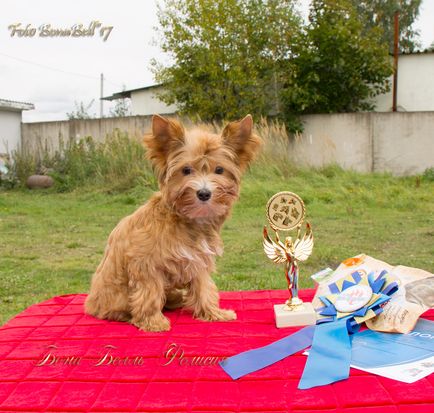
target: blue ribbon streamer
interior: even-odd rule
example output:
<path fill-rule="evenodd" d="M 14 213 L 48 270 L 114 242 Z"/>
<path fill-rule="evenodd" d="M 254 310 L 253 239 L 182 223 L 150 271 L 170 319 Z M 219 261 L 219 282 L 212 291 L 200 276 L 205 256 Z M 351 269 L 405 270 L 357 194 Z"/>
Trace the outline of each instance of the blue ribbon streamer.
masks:
<path fill-rule="evenodd" d="M 329 384 L 349 377 L 351 354 L 351 339 L 348 333 L 346 318 L 332 323 L 325 323 L 317 326 L 314 333 L 312 345 L 298 388 L 301 389 L 307 389 L 318 386 Z"/>
<path fill-rule="evenodd" d="M 368 276 L 368 280 L 373 292 L 379 295 L 375 302 L 356 311 L 342 319 L 337 318 L 338 313 L 333 303 L 325 296 L 319 297 L 325 306 L 316 310 L 322 317 L 317 320 L 317 325 L 306 327 L 289 336 L 263 347 L 241 353 L 220 362 L 220 366 L 233 380 L 271 365 L 291 355 L 312 345 L 298 389 L 306 389 L 331 383 L 348 378 L 350 369 L 351 353 L 351 335 L 357 332 L 360 326 L 354 317 L 363 317 L 370 309 L 377 315 L 382 312 L 382 307 L 399 288 L 396 282 L 387 283 L 387 271 L 382 271 L 378 277 L 372 271 Z M 362 274 L 359 270 L 351 273 L 351 278 L 344 280 L 340 288 L 336 282 L 329 285 L 329 289 L 332 294 L 338 294 L 350 287 L 359 283 L 362 279 Z"/>
<path fill-rule="evenodd" d="M 234 380 L 252 372 L 254 372 L 273 364 L 289 356 L 310 346 L 314 335 L 315 325 L 304 328 L 289 336 L 283 338 L 266 346 L 244 352 L 231 357 L 219 363 L 225 372 Z"/>

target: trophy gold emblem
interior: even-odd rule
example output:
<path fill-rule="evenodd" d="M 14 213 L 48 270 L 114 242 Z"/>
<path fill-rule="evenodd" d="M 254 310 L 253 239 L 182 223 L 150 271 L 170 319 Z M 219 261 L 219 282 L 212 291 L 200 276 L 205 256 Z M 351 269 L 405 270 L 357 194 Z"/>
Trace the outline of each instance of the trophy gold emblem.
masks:
<path fill-rule="evenodd" d="M 302 229 L 305 217 L 305 206 L 303 200 L 295 193 L 285 191 L 273 195 L 267 203 L 266 214 L 271 228 L 275 234 L 275 242 L 271 239 L 265 225 L 263 232 L 263 249 L 269 259 L 278 264 L 285 263 L 285 275 L 288 287 L 289 297 L 285 304 L 275 305 L 274 309 L 277 327 L 283 327 L 316 324 L 316 313 L 311 303 L 305 303 L 298 297 L 299 269 L 299 262 L 306 261 L 312 252 L 314 243 L 311 225 L 306 220 L 304 233 L 302 236 Z M 290 236 L 286 236 L 282 242 L 277 231 L 297 231 L 294 239 Z"/>

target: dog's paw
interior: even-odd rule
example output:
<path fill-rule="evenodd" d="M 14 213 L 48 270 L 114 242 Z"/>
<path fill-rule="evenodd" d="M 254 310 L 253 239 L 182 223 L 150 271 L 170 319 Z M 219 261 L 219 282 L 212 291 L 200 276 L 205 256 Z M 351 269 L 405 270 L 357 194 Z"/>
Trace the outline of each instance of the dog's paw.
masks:
<path fill-rule="evenodd" d="M 146 319 L 138 321 L 134 321 L 131 323 L 143 331 L 152 332 L 156 332 L 169 331 L 171 326 L 170 322 L 163 314 L 159 314 L 154 316 L 148 317 Z"/>
<path fill-rule="evenodd" d="M 218 308 L 216 309 L 209 310 L 206 312 L 198 314 L 197 318 L 198 318 L 205 321 L 229 321 L 238 319 L 236 313 L 232 310 L 227 310 Z"/>

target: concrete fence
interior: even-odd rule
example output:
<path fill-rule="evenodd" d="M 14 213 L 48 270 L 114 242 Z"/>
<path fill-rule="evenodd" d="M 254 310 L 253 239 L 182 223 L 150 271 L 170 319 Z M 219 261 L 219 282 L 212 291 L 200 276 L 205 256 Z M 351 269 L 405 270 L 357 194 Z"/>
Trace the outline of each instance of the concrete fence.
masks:
<path fill-rule="evenodd" d="M 50 150 L 58 149 L 60 139 L 67 141 L 71 139 L 77 140 L 91 135 L 97 141 L 103 141 L 109 135 L 113 133 L 116 129 L 127 133 L 132 137 L 138 139 L 142 138 L 144 133 L 149 131 L 151 126 L 151 116 L 131 116 L 127 117 L 78 120 L 48 122 L 22 123 L 22 147 L 27 150 L 34 150 L 42 144 Z"/>
<path fill-rule="evenodd" d="M 420 173 L 429 168 L 434 167 L 434 112 L 414 112 L 382 113 L 369 112 L 365 113 L 303 115 L 304 133 L 290 139 L 289 159 L 299 165 L 321 167 L 329 164 L 336 163 L 346 169 L 352 169 L 362 172 L 390 172 L 396 175 L 410 175 Z M 150 130 L 150 116 L 131 116 L 131 117 L 32 123 L 22 124 L 22 147 L 28 150 L 35 150 L 42 144 L 50 149 L 57 149 L 60 137 L 65 141 L 90 136 L 99 141 L 103 140 L 116 129 L 127 133 L 132 137 L 139 139 Z"/>
<path fill-rule="evenodd" d="M 367 112 L 363 113 L 308 115 L 302 118 L 305 126 L 303 134 L 295 139 L 292 145 L 292 155 L 298 163 L 314 166 L 323 166 L 334 162 L 346 169 L 352 169 L 362 172 L 390 172 L 396 175 L 410 175 L 420 173 L 427 169 L 434 166 L 434 112 L 406 112 L 384 113 Z"/>

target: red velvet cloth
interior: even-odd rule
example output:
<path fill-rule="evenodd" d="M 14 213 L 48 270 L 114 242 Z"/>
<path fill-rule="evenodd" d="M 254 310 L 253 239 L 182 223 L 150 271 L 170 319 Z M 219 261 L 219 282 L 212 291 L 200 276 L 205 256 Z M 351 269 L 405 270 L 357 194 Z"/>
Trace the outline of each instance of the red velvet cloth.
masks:
<path fill-rule="evenodd" d="M 221 292 L 221 307 L 237 310 L 237 321 L 208 323 L 192 319 L 191 314 L 184 310 L 166 312 L 172 323 L 172 331 L 161 333 L 145 333 L 126 323 L 98 320 L 83 313 L 84 295 L 65 295 L 31 306 L 0 328 L 0 411 L 53 412 L 79 411 L 202 412 L 316 412 L 320 411 L 358 413 L 382 412 L 387 413 L 417 413 L 434 411 L 434 374 L 413 384 L 406 384 L 352 369 L 349 380 L 308 390 L 298 390 L 297 385 L 306 360 L 305 356 L 298 354 L 236 381 L 232 381 L 216 363 L 217 359 L 261 346 L 294 332 L 295 328 L 277 329 L 274 323 L 272 304 L 284 302 L 286 291 Z M 300 293 L 302 299 L 311 300 L 314 290 L 307 290 Z M 176 354 L 174 359 L 163 357 L 169 348 Z M 112 354 L 99 366 L 95 366 L 108 351 Z M 47 354 L 51 355 L 42 366 L 36 366 Z M 434 311 L 430 310 L 423 317 L 434 319 Z"/>

